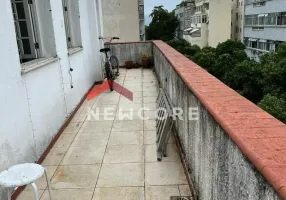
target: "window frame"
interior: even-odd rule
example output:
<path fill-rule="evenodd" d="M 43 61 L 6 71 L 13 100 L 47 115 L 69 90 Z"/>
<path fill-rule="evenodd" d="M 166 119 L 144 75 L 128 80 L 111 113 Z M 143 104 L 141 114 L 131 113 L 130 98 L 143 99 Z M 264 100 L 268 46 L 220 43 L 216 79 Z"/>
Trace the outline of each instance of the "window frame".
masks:
<path fill-rule="evenodd" d="M 71 35 L 70 17 L 69 10 L 68 0 L 62 0 L 63 8 L 64 21 L 65 27 L 66 35 L 67 49 L 72 48 Z"/>
<path fill-rule="evenodd" d="M 81 30 L 80 15 L 79 4 L 79 0 L 62 0 L 63 12 L 64 20 L 66 35 L 67 49 L 77 48 L 78 47 L 82 47 L 82 37 Z"/>
<path fill-rule="evenodd" d="M 34 0 L 10 0 L 11 4 L 14 23 L 15 28 L 16 38 L 18 49 L 21 64 L 22 63 L 23 63 L 36 59 L 40 57 L 39 44 L 38 40 L 39 36 L 37 24 L 35 5 L 33 1 Z M 20 19 L 17 7 L 17 4 L 23 4 L 23 12 L 25 16 L 25 19 Z M 25 22 L 26 26 L 27 36 L 23 36 L 23 33 L 21 33 L 21 29 L 19 21 L 20 22 Z M 28 40 L 29 42 L 29 53 L 25 52 L 25 48 L 23 42 L 23 40 Z"/>

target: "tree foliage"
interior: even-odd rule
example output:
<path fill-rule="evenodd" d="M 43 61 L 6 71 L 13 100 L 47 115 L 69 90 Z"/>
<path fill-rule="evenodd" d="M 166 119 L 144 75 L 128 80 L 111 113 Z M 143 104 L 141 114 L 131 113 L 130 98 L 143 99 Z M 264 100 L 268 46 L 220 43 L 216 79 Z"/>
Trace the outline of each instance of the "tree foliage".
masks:
<path fill-rule="evenodd" d="M 171 40 L 175 38 L 176 30 L 179 25 L 179 21 L 175 15 L 174 11 L 170 12 L 169 12 L 162 6 L 157 6 L 156 8 L 155 6 L 150 16 L 151 18 L 152 16 L 152 20 L 150 24 L 146 28 L 145 33 L 146 31 L 147 40 L 160 40 L 167 41 Z"/>
<path fill-rule="evenodd" d="M 242 95 L 251 101 L 259 105 L 263 109 L 271 114 L 278 119 L 286 123 L 286 43 L 279 44 L 280 45 L 275 53 L 269 53 L 262 55 L 259 62 L 257 62 L 248 58 L 245 52 L 245 48 L 244 44 L 236 40 L 228 40 L 218 45 L 217 48 L 209 47 L 205 47 L 201 49 L 194 45 L 193 46 L 184 40 L 180 39 L 181 40 L 172 40 L 167 43 L 192 60 Z"/>
<path fill-rule="evenodd" d="M 286 99 L 284 94 L 284 96 L 278 95 L 274 95 L 268 94 L 263 97 L 263 99 L 259 102 L 258 106 L 262 108 L 262 109 L 266 111 L 270 114 L 274 116 L 281 121 L 285 123 L 286 121 Z"/>

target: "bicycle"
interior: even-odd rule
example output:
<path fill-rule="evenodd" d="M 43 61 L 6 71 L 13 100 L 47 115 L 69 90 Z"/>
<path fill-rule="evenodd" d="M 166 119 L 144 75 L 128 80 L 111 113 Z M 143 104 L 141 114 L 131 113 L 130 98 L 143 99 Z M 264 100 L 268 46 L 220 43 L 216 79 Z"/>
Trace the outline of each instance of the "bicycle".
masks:
<path fill-rule="evenodd" d="M 110 49 L 108 44 L 109 44 L 115 39 L 119 40 L 119 38 L 117 37 L 103 38 L 105 37 L 99 37 L 100 40 L 104 40 L 103 41 L 106 47 L 99 50 L 101 51 L 99 52 L 104 53 L 105 57 L 104 65 L 105 77 L 103 78 L 107 78 L 108 81 L 110 86 L 111 91 L 113 90 L 112 88 L 113 84 L 112 84 L 114 79 L 115 80 L 118 75 L 119 77 L 119 63 L 118 58 L 114 55 L 110 55 L 110 53 L 111 49 Z"/>

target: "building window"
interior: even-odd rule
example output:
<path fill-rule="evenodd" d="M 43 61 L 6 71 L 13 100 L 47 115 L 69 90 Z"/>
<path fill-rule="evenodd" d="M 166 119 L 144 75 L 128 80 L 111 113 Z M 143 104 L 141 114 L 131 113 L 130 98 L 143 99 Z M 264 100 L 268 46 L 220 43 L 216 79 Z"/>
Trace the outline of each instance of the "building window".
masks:
<path fill-rule="evenodd" d="M 282 42 L 280 41 L 276 41 L 260 39 L 250 38 L 244 38 L 244 44 L 248 47 L 265 51 L 275 51 L 280 43 Z"/>
<path fill-rule="evenodd" d="M 239 27 L 237 25 L 236 27 L 236 33 L 240 32 L 239 31 Z"/>
<path fill-rule="evenodd" d="M 240 28 L 240 34 L 242 32 L 242 28 Z"/>
<path fill-rule="evenodd" d="M 208 23 L 208 16 L 207 15 L 203 15 L 202 18 L 202 23 Z"/>
<path fill-rule="evenodd" d="M 81 33 L 80 18 L 79 5 L 79 1 L 77 0 L 62 0 L 63 4 L 63 8 L 65 25 L 66 34 L 67 46 L 69 48 L 77 47 L 81 47 L 82 45 Z"/>
<path fill-rule="evenodd" d="M 282 13 L 280 13 L 277 18 L 277 25 L 286 25 L 286 12 Z"/>
<path fill-rule="evenodd" d="M 33 2 L 32 1 L 20 0 L 11 0 L 14 19 L 15 29 L 18 48 L 21 63 L 29 61 L 35 59 L 39 57 L 39 50 L 38 52 L 39 47 L 36 23 L 36 14 Z"/>
<path fill-rule="evenodd" d="M 236 18 L 237 22 L 239 19 L 239 15 L 240 14 L 236 13 Z"/>
<path fill-rule="evenodd" d="M 260 14 L 262 15 L 258 15 L 258 25 L 260 26 L 265 25 L 265 14 Z"/>
<path fill-rule="evenodd" d="M 21 63 L 25 63 L 32 60 L 39 58 L 48 58 L 55 57 L 57 53 L 56 48 L 54 34 L 53 24 L 51 12 L 50 1 L 48 0 L 43 1 L 27 0 L 11 0 L 12 9 L 14 20 L 16 36 L 20 60 Z"/>
<path fill-rule="evenodd" d="M 265 0 L 264 2 L 261 2 L 253 3 L 253 7 L 258 7 L 267 5 L 266 4 Z"/>
<path fill-rule="evenodd" d="M 270 49 L 270 42 L 266 40 L 259 40 L 259 44 L 258 49 L 265 50 L 265 51 L 269 51 Z"/>
<path fill-rule="evenodd" d="M 282 12 L 284 13 L 273 13 L 265 14 L 253 15 L 249 15 L 245 16 L 245 25 L 259 26 L 270 25 L 278 25 L 278 26 L 282 25 L 286 25 L 286 12 Z"/>

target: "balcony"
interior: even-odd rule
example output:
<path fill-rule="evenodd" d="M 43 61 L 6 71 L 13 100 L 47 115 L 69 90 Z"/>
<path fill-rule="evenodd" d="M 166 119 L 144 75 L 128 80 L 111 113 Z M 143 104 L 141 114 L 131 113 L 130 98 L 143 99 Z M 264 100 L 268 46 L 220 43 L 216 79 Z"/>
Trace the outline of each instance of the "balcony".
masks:
<path fill-rule="evenodd" d="M 244 98 L 178 52 L 161 41 L 152 42 L 116 43 L 111 45 L 112 53 L 117 55 L 121 66 L 127 60 L 139 63 L 141 59 L 140 53 L 144 52 L 151 53 L 154 57 L 155 67 L 154 72 L 150 69 L 121 69 L 121 77 L 116 81 L 132 91 L 134 95 L 134 101 L 130 102 L 114 92 L 106 92 L 90 102 L 84 102 L 42 163 L 49 171 L 53 189 L 56 199 L 94 199 L 144 199 L 148 200 L 159 199 L 170 199 L 170 196 L 189 196 L 194 195 L 199 199 L 216 200 L 241 199 L 273 199 L 286 198 L 285 154 L 286 126 Z M 173 135 L 168 145 L 169 155 L 160 162 L 156 162 L 155 137 L 156 139 L 154 112 L 157 106 L 156 99 L 158 92 L 158 88 L 163 88 L 167 93 L 175 108 L 182 108 L 183 112 L 175 119 Z M 120 107 L 126 113 L 132 107 L 135 115 L 133 119 L 118 120 Z M 38 184 L 42 195 L 40 199 L 47 199 L 46 186 L 41 179 Z M 136 114 L 139 109 L 148 107 L 150 111 L 143 111 L 143 116 L 149 116 L 148 120 L 140 119 Z M 18 199 L 29 199 L 31 194 L 27 187 Z M 90 119 L 89 115 L 95 109 L 99 110 L 99 120 Z M 108 108 L 111 113 L 108 120 L 103 118 L 104 108 Z M 192 110 L 196 110 L 197 119 L 191 118 L 193 114 Z"/>

